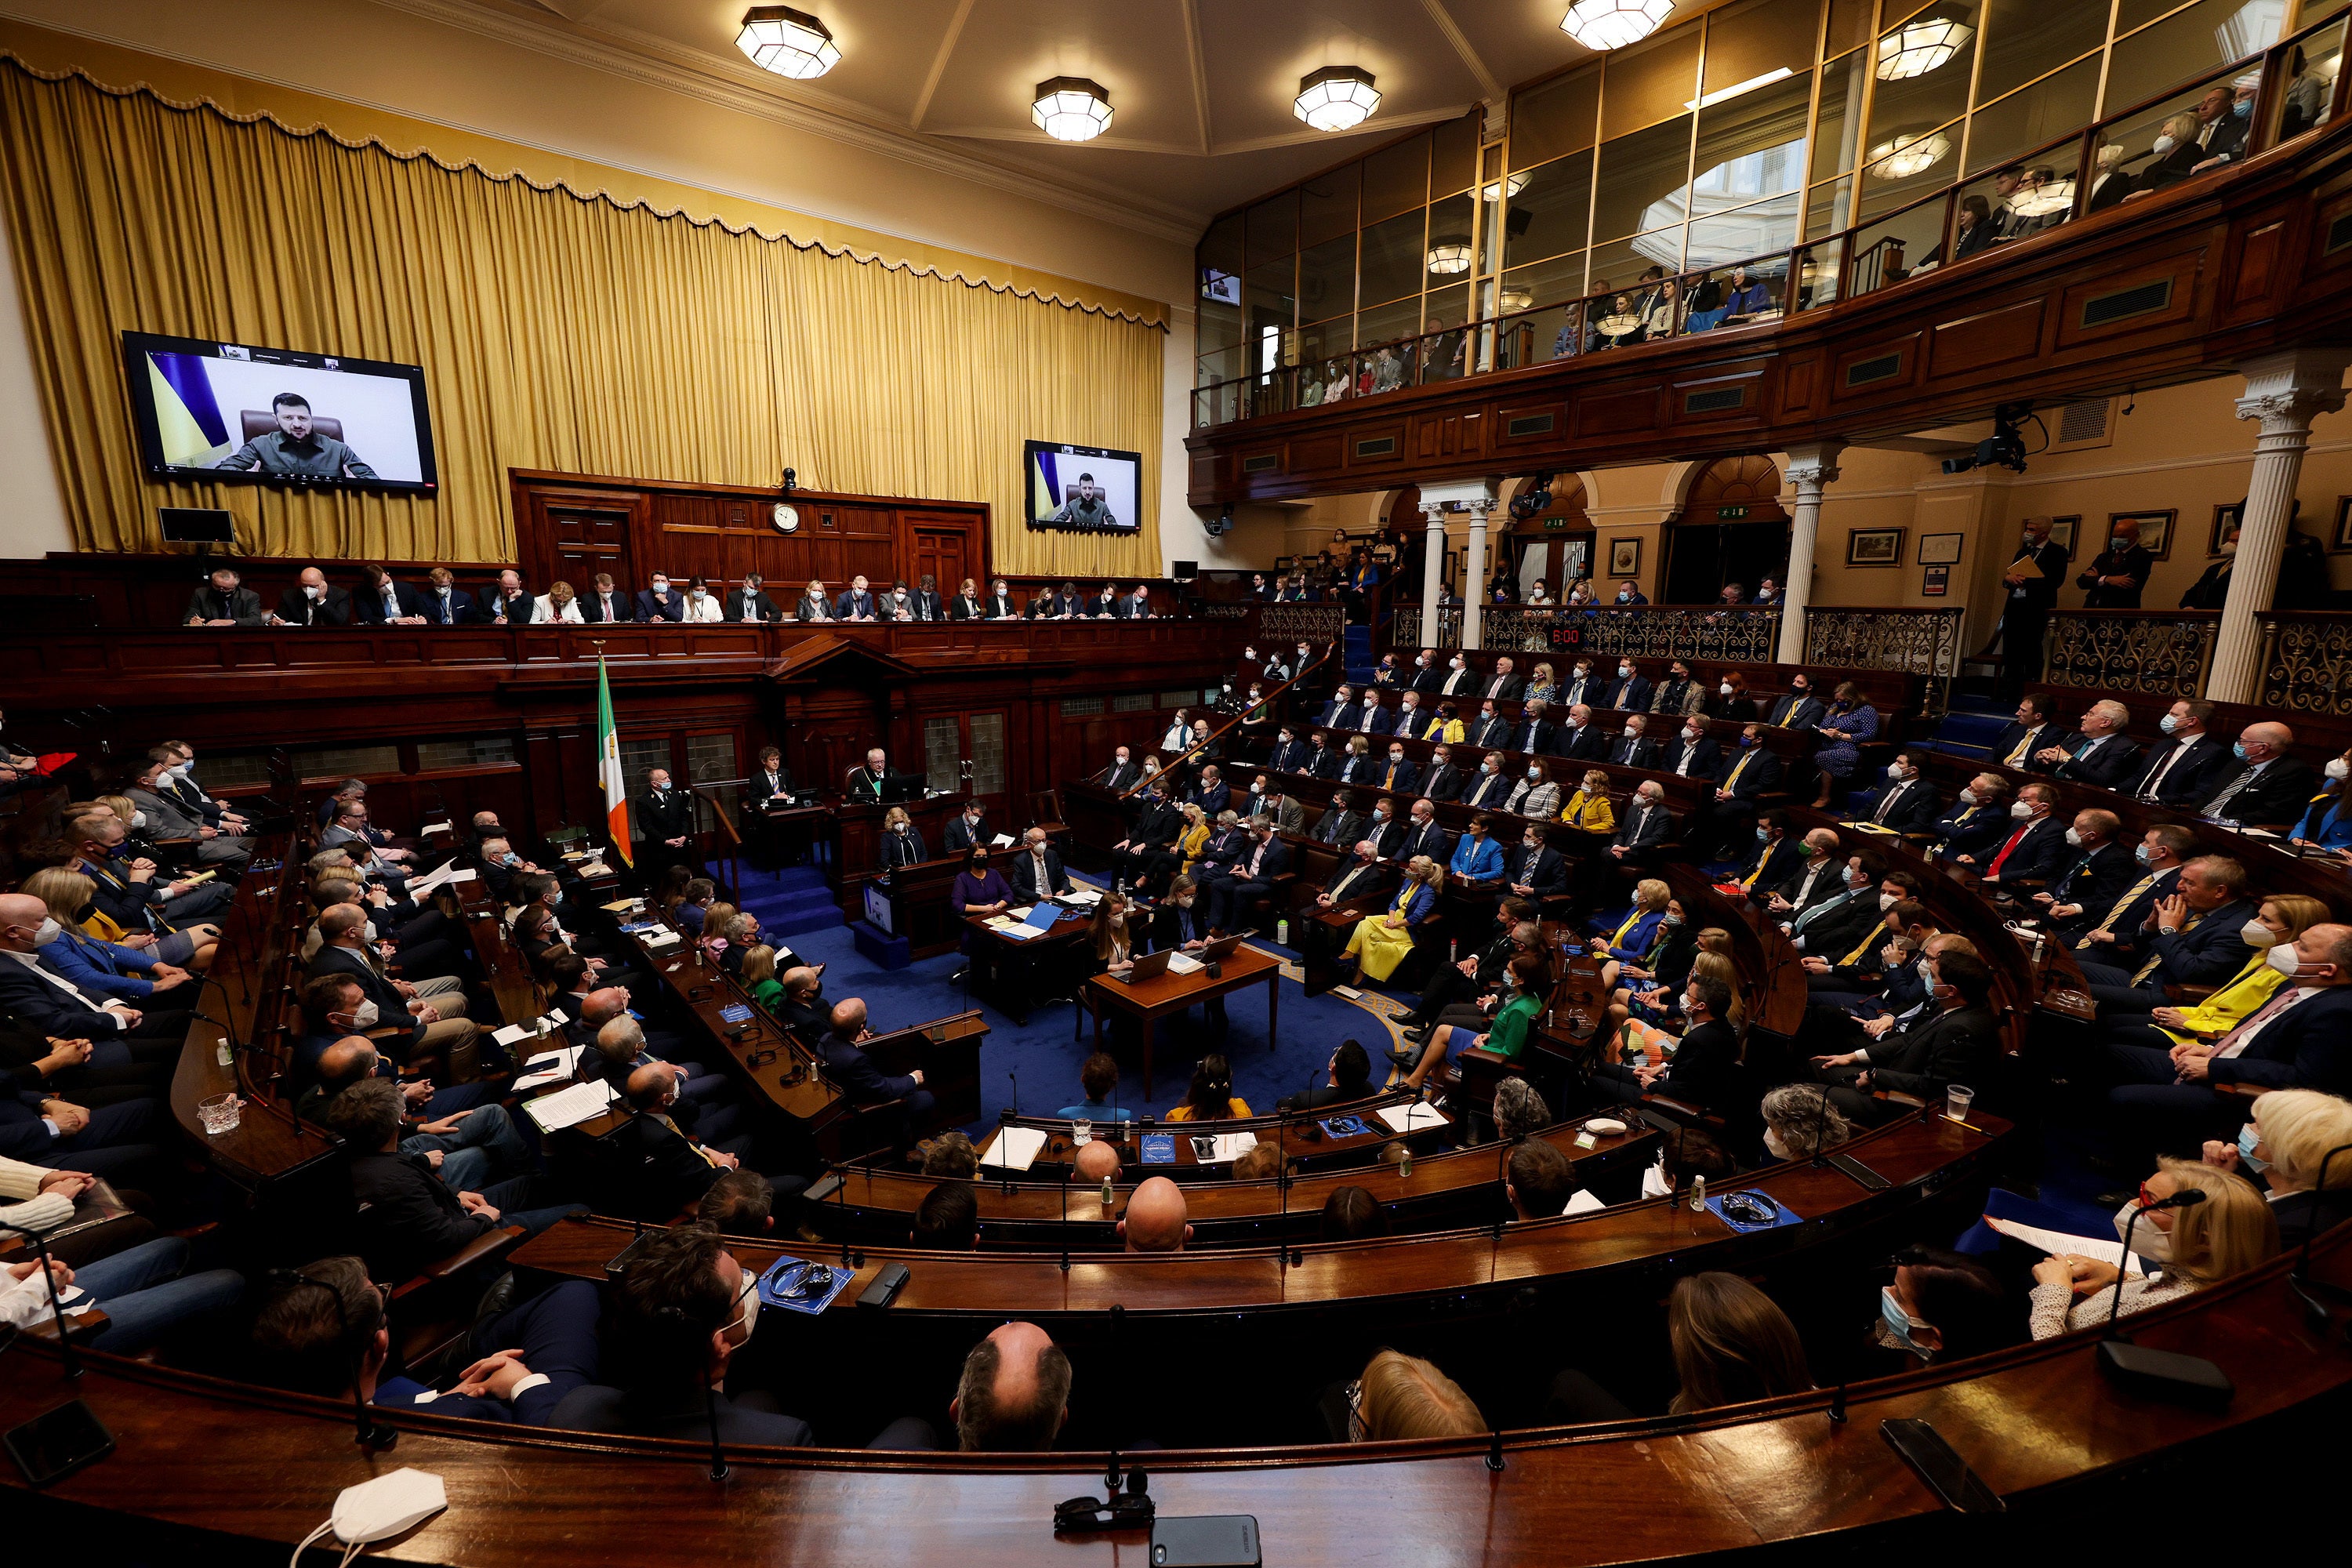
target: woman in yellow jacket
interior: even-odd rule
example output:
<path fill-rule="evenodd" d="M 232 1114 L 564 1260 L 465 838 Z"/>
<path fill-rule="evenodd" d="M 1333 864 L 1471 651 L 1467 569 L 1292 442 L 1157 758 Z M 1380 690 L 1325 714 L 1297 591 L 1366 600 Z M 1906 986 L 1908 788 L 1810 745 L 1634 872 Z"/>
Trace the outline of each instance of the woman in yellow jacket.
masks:
<path fill-rule="evenodd" d="M 1615 827 L 1613 806 L 1608 793 L 1610 776 L 1601 770 L 1590 770 L 1584 775 L 1580 786 L 1569 800 L 1559 817 L 1564 824 L 1603 838 L 1612 835 Z"/>
<path fill-rule="evenodd" d="M 2296 940 L 2307 928 L 2329 921 L 2331 912 L 2317 900 L 2305 895 L 2277 895 L 2263 900 L 2256 920 L 2246 924 L 2241 934 L 2255 951 L 2239 973 L 2195 1006 L 2156 1006 L 2147 1025 L 2116 1024 L 2111 1035 L 2118 1043 L 2169 1050 L 2173 1046 L 2193 1044 L 2224 1036 L 2262 1008 L 2284 983 L 2287 976 L 2266 962 L 2269 948 Z"/>
<path fill-rule="evenodd" d="M 1420 738 L 1434 742 L 1460 745 L 1466 737 L 1466 726 L 1460 717 L 1457 705 L 1450 700 L 1438 704 L 1435 716 L 1426 721 Z"/>
<path fill-rule="evenodd" d="M 1183 858 L 1179 875 L 1190 876 L 1196 860 L 1202 853 L 1211 835 L 1211 825 L 1202 808 L 1196 803 L 1187 802 L 1179 808 L 1188 826 L 1177 840 L 1177 852 Z"/>

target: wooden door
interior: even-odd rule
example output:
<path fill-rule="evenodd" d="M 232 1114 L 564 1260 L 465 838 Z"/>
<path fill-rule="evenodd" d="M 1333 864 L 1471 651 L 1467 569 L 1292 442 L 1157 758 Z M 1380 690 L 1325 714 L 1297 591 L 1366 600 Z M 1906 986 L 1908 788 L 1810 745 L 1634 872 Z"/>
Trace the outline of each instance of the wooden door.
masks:
<path fill-rule="evenodd" d="M 954 596 L 962 580 L 970 574 L 967 565 L 968 531 L 963 529 L 939 529 L 917 526 L 913 531 L 914 574 L 918 582 L 922 574 L 931 574 L 943 599 Z"/>
<path fill-rule="evenodd" d="M 583 595 L 592 591 L 593 581 L 598 573 L 610 573 L 622 586 L 629 584 L 627 549 L 633 509 L 625 506 L 541 499 L 542 525 L 538 533 L 551 554 L 543 582 L 560 578 L 568 582 Z"/>

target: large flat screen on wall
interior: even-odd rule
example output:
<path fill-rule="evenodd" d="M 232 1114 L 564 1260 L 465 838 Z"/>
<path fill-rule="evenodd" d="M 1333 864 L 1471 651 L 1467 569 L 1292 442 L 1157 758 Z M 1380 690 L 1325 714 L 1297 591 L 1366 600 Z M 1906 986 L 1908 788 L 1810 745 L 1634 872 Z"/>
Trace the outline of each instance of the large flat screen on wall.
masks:
<path fill-rule="evenodd" d="M 1094 533 L 1134 533 L 1139 531 L 1140 454 L 1031 440 L 1024 445 L 1028 528 Z"/>
<path fill-rule="evenodd" d="M 438 487 L 422 369 L 416 366 L 127 331 L 123 335 L 126 374 L 145 466 L 151 477 L 178 479 L 245 481 L 430 492 Z"/>

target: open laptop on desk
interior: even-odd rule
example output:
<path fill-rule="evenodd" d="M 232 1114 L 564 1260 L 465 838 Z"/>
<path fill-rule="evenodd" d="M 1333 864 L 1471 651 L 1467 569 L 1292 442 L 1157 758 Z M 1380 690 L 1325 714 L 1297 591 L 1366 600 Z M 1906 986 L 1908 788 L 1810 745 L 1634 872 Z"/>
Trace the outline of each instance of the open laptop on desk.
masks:
<path fill-rule="evenodd" d="M 1251 932 L 1244 931 L 1230 934 L 1212 941 L 1195 953 L 1180 953 L 1171 951 L 1171 971 L 1181 975 L 1188 975 L 1198 972 L 1208 964 L 1217 963 L 1233 952 Z"/>
<path fill-rule="evenodd" d="M 1157 978 L 1169 970 L 1171 959 L 1176 956 L 1171 949 L 1135 958 L 1129 970 L 1124 973 L 1112 973 L 1108 977 L 1115 981 L 1129 984 Z"/>

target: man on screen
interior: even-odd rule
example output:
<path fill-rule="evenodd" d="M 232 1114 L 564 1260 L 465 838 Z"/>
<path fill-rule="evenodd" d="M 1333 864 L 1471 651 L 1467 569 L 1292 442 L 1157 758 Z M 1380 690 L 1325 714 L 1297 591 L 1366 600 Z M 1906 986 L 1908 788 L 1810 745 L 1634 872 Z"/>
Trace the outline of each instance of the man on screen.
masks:
<path fill-rule="evenodd" d="M 280 393 L 272 399 L 272 410 L 279 429 L 247 441 L 236 452 L 212 465 L 218 469 L 248 470 L 308 479 L 378 479 L 378 475 L 342 442 L 313 431 L 312 412 L 306 399 L 297 393 Z"/>
<path fill-rule="evenodd" d="M 1116 527 L 1115 520 L 1103 493 L 1097 487 L 1092 475 L 1081 473 L 1074 494 L 1069 496 L 1048 521 L 1050 526 L 1065 526 L 1086 531 L 1102 531 Z"/>

